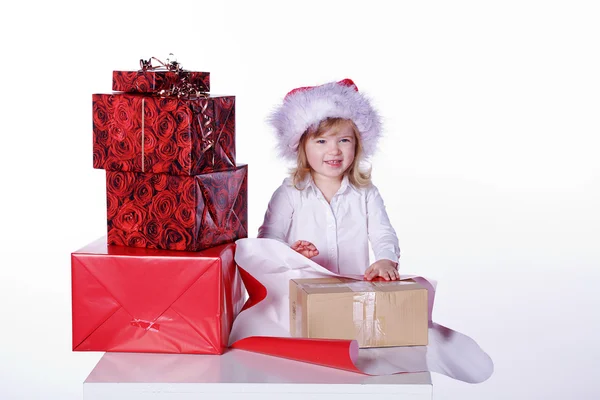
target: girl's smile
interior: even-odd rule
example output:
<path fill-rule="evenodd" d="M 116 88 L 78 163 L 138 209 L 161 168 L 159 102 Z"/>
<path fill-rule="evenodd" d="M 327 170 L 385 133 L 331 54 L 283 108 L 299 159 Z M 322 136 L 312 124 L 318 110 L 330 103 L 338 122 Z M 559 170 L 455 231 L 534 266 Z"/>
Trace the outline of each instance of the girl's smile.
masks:
<path fill-rule="evenodd" d="M 342 163 L 342 162 L 341 158 L 340 160 L 333 160 L 325 161 L 326 164 L 334 168 L 338 168 L 341 167 Z"/>

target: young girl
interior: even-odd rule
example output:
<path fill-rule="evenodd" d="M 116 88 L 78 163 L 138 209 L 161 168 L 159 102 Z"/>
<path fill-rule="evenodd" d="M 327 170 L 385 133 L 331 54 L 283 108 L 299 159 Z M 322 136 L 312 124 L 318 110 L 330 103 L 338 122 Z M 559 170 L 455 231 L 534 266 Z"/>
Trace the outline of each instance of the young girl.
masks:
<path fill-rule="evenodd" d="M 291 174 L 275 192 L 270 201 L 258 237 L 276 239 L 289 245 L 292 249 L 335 273 L 349 275 L 362 275 L 369 280 L 379 276 L 387 280 L 399 280 L 397 267 L 400 254 L 397 237 L 386 213 L 384 203 L 376 187 L 371 183 L 370 172 L 359 169 L 359 162 L 373 154 L 381 129 L 378 115 L 350 79 L 317 86 L 294 89 L 286 95 L 282 105 L 273 113 L 270 120 L 277 131 L 279 148 L 282 156 L 298 162 Z M 375 262 L 369 266 L 369 240 L 375 257 Z"/>

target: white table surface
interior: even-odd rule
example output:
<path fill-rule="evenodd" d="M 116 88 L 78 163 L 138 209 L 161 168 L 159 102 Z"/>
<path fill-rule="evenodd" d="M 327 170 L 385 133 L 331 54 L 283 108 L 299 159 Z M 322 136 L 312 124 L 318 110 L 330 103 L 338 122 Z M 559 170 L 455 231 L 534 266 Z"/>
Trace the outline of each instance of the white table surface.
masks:
<path fill-rule="evenodd" d="M 432 398 L 432 386 L 430 372 L 385 376 L 371 376 L 238 350 L 231 350 L 220 356 L 125 353 L 105 353 L 83 384 L 85 400 L 114 399 L 195 399 L 204 398 L 219 399 L 238 398 L 243 395 L 243 399 L 336 399 L 357 399 L 373 395 L 380 399 L 397 399 L 423 400 Z"/>

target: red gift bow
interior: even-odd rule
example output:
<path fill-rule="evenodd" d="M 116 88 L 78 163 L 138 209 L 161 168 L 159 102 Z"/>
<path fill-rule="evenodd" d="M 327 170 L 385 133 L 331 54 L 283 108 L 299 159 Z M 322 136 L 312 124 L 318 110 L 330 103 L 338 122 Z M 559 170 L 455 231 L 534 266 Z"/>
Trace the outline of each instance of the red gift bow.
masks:
<path fill-rule="evenodd" d="M 151 57 L 150 59 L 146 60 L 140 59 L 140 65 L 142 71 L 154 70 L 158 70 L 163 68 L 170 71 L 178 72 L 183 71 L 180 63 L 176 61 L 171 61 L 167 57 L 167 63 L 165 63 L 155 57 Z M 152 66 L 152 60 L 156 60 L 161 66 Z M 172 56 L 173 54 L 171 53 L 168 55 Z"/>
<path fill-rule="evenodd" d="M 161 70 L 174 72 L 178 77 L 176 82 L 170 89 L 163 89 L 155 93 L 157 95 L 161 97 L 195 98 L 196 97 L 208 97 L 208 94 L 203 90 L 205 88 L 188 81 L 188 71 L 183 69 L 181 63 L 175 61 L 171 61 L 168 57 L 166 63 L 155 57 L 150 57 L 148 60 L 140 59 L 140 72 L 154 71 Z M 152 59 L 161 64 L 156 66 L 152 65 Z M 171 53 L 168 55 L 172 56 L 174 54 Z"/>

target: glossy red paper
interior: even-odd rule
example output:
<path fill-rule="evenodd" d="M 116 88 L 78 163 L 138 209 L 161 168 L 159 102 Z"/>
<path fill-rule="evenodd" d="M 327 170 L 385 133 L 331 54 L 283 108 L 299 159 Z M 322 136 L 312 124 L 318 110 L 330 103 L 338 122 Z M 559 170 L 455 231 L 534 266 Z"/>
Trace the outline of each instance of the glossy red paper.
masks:
<path fill-rule="evenodd" d="M 113 94 L 93 94 L 93 168 L 115 171 L 163 173 L 173 175 L 195 175 L 211 171 L 224 170 L 235 167 L 235 96 L 211 96 L 206 98 L 184 99 L 146 95 L 117 93 Z"/>
<path fill-rule="evenodd" d="M 146 249 L 107 245 L 103 238 L 72 253 L 72 307 L 73 351 L 144 352 L 165 353 L 222 354 L 228 343 L 229 333 L 234 319 L 243 305 L 244 297 L 242 281 L 233 260 L 235 244 L 227 244 L 199 252 L 182 252 Z"/>
<path fill-rule="evenodd" d="M 358 352 L 358 345 L 356 341 L 350 340 L 339 340 L 292 338 L 275 337 L 251 336 L 237 341 L 231 344 L 231 348 L 243 350 L 315 364 L 330 367 L 361 373 L 356 367 L 354 361 Z M 248 309 L 264 300 L 267 295 L 267 289 L 249 273 L 238 266 L 238 270 L 248 294 L 248 298 L 241 311 Z"/>
<path fill-rule="evenodd" d="M 356 341 L 346 340 L 322 339 L 285 338 L 277 337 L 266 337 L 252 336 L 237 341 L 231 345 L 232 348 L 244 350 L 313 364 L 352 371 L 350 372 L 362 373 L 355 365 L 356 354 L 358 354 L 358 345 Z"/>
<path fill-rule="evenodd" d="M 113 71 L 112 88 L 115 91 L 134 93 L 154 93 L 163 90 L 168 90 L 183 80 L 197 88 L 202 92 L 210 92 L 210 72 L 186 71 L 181 71 L 178 73 L 174 71 L 160 70 L 153 70 L 141 71 L 137 71 Z"/>
<path fill-rule="evenodd" d="M 215 172 L 194 176 L 171 176 L 164 174 L 157 174 L 107 171 L 106 191 L 107 195 L 107 227 L 109 244 L 170 250 L 197 251 L 228 242 L 247 237 L 247 165 L 241 165 L 232 170 Z"/>

